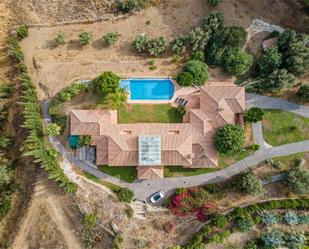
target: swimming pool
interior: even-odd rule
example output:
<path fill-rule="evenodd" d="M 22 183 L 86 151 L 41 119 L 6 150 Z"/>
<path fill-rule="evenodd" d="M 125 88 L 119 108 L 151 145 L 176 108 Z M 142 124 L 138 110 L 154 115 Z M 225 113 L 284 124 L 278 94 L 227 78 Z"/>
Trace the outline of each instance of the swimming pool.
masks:
<path fill-rule="evenodd" d="M 131 79 L 121 80 L 120 83 L 120 87 L 129 91 L 130 95 L 130 100 L 154 100 L 167 101 L 173 98 L 174 92 L 174 85 L 171 79 L 167 78 L 129 78 Z"/>

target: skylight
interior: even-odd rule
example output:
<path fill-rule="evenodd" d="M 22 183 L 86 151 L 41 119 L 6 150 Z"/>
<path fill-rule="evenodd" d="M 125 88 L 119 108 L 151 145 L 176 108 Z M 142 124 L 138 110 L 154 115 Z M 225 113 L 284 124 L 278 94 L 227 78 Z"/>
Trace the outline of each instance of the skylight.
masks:
<path fill-rule="evenodd" d="M 138 149 L 139 165 L 142 166 L 146 166 L 161 165 L 161 143 L 160 136 L 156 135 L 144 135 L 138 137 Z"/>

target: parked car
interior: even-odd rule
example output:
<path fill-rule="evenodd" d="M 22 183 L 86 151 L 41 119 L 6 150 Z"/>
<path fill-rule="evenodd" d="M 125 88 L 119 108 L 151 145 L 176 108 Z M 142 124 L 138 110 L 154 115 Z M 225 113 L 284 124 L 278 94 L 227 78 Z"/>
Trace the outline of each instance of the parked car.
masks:
<path fill-rule="evenodd" d="M 152 203 L 156 203 L 163 199 L 166 195 L 167 194 L 163 191 L 158 191 L 160 192 L 157 192 L 150 197 L 151 204 Z"/>

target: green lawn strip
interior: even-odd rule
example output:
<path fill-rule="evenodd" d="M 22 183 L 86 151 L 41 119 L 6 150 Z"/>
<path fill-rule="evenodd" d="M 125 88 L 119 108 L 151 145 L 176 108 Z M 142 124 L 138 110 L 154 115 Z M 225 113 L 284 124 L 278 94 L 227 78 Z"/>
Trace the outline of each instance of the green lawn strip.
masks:
<path fill-rule="evenodd" d="M 118 111 L 118 122 L 121 123 L 182 123 L 182 118 L 179 114 L 176 109 L 169 104 L 165 104 L 147 105 L 133 104 L 135 105 L 129 105 L 125 108 Z"/>
<path fill-rule="evenodd" d="M 219 154 L 219 158 L 218 159 L 219 163 L 219 167 L 220 169 L 225 168 L 231 165 L 236 162 L 241 160 L 251 155 L 256 151 L 252 149 L 247 149 L 243 151 L 241 151 L 232 156 L 228 156 L 223 154 Z"/>
<path fill-rule="evenodd" d="M 218 168 L 184 168 L 180 166 L 164 166 L 164 177 L 170 178 L 171 177 L 181 177 L 192 176 L 214 172 L 220 169 Z"/>
<path fill-rule="evenodd" d="M 84 172 L 84 176 L 88 179 L 97 183 L 101 184 L 110 189 L 114 192 L 116 192 L 121 189 L 121 187 L 117 185 L 104 181 L 93 175 L 87 172 Z"/>
<path fill-rule="evenodd" d="M 263 128 L 263 133 L 265 141 L 271 145 L 275 146 L 297 142 L 304 140 L 309 139 L 309 118 L 305 118 L 295 114 L 288 112 L 277 110 L 268 109 L 270 110 L 265 110 L 265 114 L 262 122 Z"/>
<path fill-rule="evenodd" d="M 102 172 L 117 178 L 127 182 L 130 183 L 132 183 L 136 178 L 136 167 L 122 166 L 99 166 L 98 169 Z"/>

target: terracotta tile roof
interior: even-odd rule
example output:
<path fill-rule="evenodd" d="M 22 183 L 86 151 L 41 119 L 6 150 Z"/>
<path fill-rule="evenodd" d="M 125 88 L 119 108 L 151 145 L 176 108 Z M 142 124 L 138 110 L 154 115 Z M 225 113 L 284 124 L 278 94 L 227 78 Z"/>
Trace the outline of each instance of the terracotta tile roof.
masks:
<path fill-rule="evenodd" d="M 137 175 L 139 179 L 156 179 L 163 178 L 163 167 L 161 166 L 152 166 L 146 167 L 148 166 L 144 166 L 142 167 L 137 167 Z"/>

